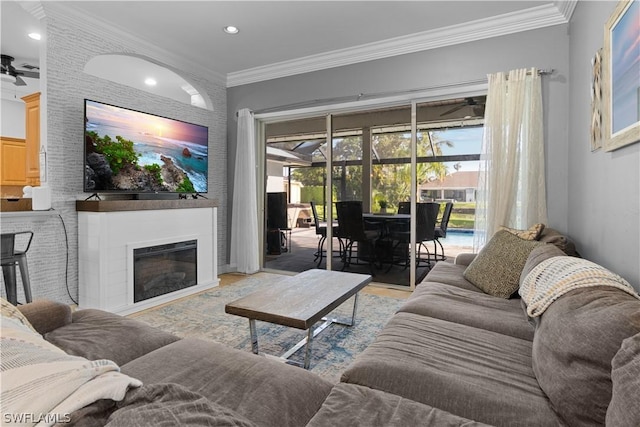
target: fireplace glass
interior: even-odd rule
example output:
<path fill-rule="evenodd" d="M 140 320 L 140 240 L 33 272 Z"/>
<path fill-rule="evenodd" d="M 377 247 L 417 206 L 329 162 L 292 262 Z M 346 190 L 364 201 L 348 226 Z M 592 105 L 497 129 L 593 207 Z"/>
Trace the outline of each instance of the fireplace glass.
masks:
<path fill-rule="evenodd" d="M 151 298 L 177 291 L 197 284 L 197 240 L 186 241 L 134 249 L 134 302 L 139 302 Z"/>

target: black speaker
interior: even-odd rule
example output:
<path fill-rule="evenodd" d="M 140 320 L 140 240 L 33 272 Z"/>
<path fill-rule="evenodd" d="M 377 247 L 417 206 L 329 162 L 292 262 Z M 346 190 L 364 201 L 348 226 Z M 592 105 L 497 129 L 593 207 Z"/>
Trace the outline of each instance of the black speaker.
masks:
<path fill-rule="evenodd" d="M 267 229 L 288 229 L 287 212 L 287 192 L 275 192 L 273 193 L 267 193 Z"/>
<path fill-rule="evenodd" d="M 281 233 L 278 229 L 267 230 L 267 254 L 272 255 L 280 255 L 282 247 L 281 240 Z"/>

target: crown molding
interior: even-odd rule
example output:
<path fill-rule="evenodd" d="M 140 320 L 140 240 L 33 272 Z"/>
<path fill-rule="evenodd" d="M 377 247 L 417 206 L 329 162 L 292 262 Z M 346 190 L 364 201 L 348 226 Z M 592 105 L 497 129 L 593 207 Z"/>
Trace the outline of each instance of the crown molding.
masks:
<path fill-rule="evenodd" d="M 20 1 L 19 4 L 23 9 L 35 17 L 40 20 L 44 19 L 46 15 L 41 1 Z"/>
<path fill-rule="evenodd" d="M 49 1 L 45 3 L 45 12 L 49 15 L 55 15 L 57 18 L 66 20 L 90 33 L 95 33 L 97 29 L 110 35 L 117 41 L 123 44 L 129 50 L 154 61 L 160 65 L 166 65 L 176 70 L 188 71 L 196 75 L 221 84 L 226 84 L 226 76 L 206 68 L 195 62 L 160 47 L 143 39 L 136 37 L 119 27 L 111 25 L 105 23 L 95 16 L 80 12 L 69 6 L 60 2 Z M 112 52 L 115 53 L 128 53 L 126 52 Z"/>
<path fill-rule="evenodd" d="M 442 28 L 389 39 L 382 41 L 328 52 L 234 72 L 227 74 L 227 87 L 231 87 L 299 74 L 380 59 L 485 39 L 567 23 L 567 19 L 556 5 L 550 4 L 509 13 Z"/>
<path fill-rule="evenodd" d="M 568 23 L 570 21 L 579 0 L 554 0 L 554 4 L 562 15 L 563 15 Z"/>

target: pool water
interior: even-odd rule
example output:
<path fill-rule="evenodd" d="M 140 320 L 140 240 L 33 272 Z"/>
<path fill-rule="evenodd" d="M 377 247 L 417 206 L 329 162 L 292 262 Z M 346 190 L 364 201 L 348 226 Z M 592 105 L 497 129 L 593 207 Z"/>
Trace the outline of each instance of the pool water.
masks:
<path fill-rule="evenodd" d="M 445 246 L 449 245 L 454 246 L 473 247 L 473 230 L 459 230 L 448 228 L 446 238 L 440 239 L 441 243 Z"/>

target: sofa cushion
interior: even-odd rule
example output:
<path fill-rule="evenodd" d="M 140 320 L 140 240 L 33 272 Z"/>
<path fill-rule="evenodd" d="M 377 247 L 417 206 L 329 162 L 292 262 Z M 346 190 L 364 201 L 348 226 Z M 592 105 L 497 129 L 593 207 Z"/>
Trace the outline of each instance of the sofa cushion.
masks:
<path fill-rule="evenodd" d="M 518 299 L 504 299 L 485 294 L 443 284 L 426 282 L 417 287 L 408 300 L 397 311 L 419 314 L 500 333 L 522 339 L 533 340 L 534 329 L 524 314 Z"/>
<path fill-rule="evenodd" d="M 520 276 L 530 252 L 543 244 L 535 241 L 524 240 L 505 230 L 500 230 L 491 239 L 480 251 L 464 272 L 464 277 L 483 291 L 491 295 L 503 298 L 509 298 L 518 289 Z"/>
<path fill-rule="evenodd" d="M 84 357 L 91 360 L 104 359 L 113 360 L 117 365 L 122 365 L 153 350 L 178 340 L 176 336 L 152 327 L 142 322 L 100 310 L 90 309 L 73 312 L 72 323 L 45 334 L 45 339 L 70 354 Z"/>
<path fill-rule="evenodd" d="M 511 228 L 504 226 L 499 227 L 499 230 L 505 230 L 525 240 L 538 240 L 538 239 L 545 227 L 545 224 L 538 223 L 525 230 L 522 230 Z"/>
<path fill-rule="evenodd" d="M 631 427 L 635 427 L 640 426 L 640 408 L 638 405 L 638 398 L 640 395 L 640 334 L 637 334 L 632 337 L 625 339 L 621 347 L 612 360 L 612 399 L 607 410 L 606 417 L 606 425 L 612 426 Z"/>
<path fill-rule="evenodd" d="M 401 312 L 394 315 L 374 341 L 351 365 L 343 374 L 341 380 L 348 383 L 357 384 L 395 394 L 470 419 L 497 426 L 558 426 L 558 418 L 538 384 L 531 367 L 531 342 L 501 334 L 451 322 L 410 313 Z"/>
<path fill-rule="evenodd" d="M 612 287 L 604 286 L 577 289 L 567 293 L 552 303 L 541 316 L 533 341 L 533 369 L 540 385 L 567 424 L 577 426 L 604 425 L 607 409 L 612 396 L 611 366 L 612 360 L 620 348 L 623 340 L 640 332 L 640 301 L 622 290 Z"/>
<path fill-rule="evenodd" d="M 95 425 L 103 425 L 107 427 L 128 427 L 135 426 L 139 427 L 172 426 L 243 427 L 257 427 L 257 425 L 231 410 L 211 402 L 203 396 L 179 384 L 167 383 L 145 385 L 129 392 L 121 402 L 104 412 L 103 422 Z M 82 412 L 71 414 L 72 420 Z"/>
<path fill-rule="evenodd" d="M 417 426 L 452 427 L 473 427 L 486 426 L 484 424 L 466 419 L 442 410 L 385 392 L 351 384 L 341 383 L 334 387 L 322 406 L 306 427 L 348 426 L 353 427 L 370 427 L 377 426 L 394 427 Z"/>
<path fill-rule="evenodd" d="M 201 394 L 211 401 L 235 412 L 260 426 L 303 427 L 318 410 L 331 390 L 332 384 L 316 375 L 305 370 L 244 351 L 231 348 L 217 343 L 187 338 L 162 347 L 122 366 L 122 371 L 143 381 L 146 385 L 156 383 L 175 383 Z"/>
<path fill-rule="evenodd" d="M 69 324 L 72 322 L 72 312 L 70 306 L 63 303 L 46 300 L 36 300 L 31 303 L 26 304 L 18 307 L 33 326 L 37 332 L 43 335 L 51 331 Z"/>
<path fill-rule="evenodd" d="M 446 262 L 437 262 L 433 268 L 429 272 L 422 283 L 440 283 L 480 293 L 484 293 L 482 291 L 466 279 L 465 279 L 463 274 L 468 265 L 459 265 Z"/>
<path fill-rule="evenodd" d="M 13 423 L 24 425 L 24 417 L 21 422 L 11 418 L 33 414 L 34 418 L 26 419 L 26 425 L 35 425 L 40 416 L 49 420 L 57 420 L 64 421 L 69 413 L 101 399 L 122 400 L 129 387 L 137 387 L 141 385 L 139 381 L 120 373 L 117 365 L 108 360 L 90 361 L 80 357 L 70 356 L 60 349 L 44 340 L 42 336 L 26 326 L 16 318 L 3 317 L 1 322 L 0 345 L 2 352 L 2 380 L 1 384 L 3 421 L 9 424 Z"/>
<path fill-rule="evenodd" d="M 528 256 L 520 276 L 519 283 L 521 287 L 526 276 L 536 267 L 542 262 L 550 258 L 558 256 L 562 256 L 566 255 L 558 247 L 552 244 L 544 244 L 535 248 L 534 248 Z"/>
<path fill-rule="evenodd" d="M 553 301 L 570 291 L 579 288 L 608 286 L 622 290 L 636 298 L 640 299 L 640 297 L 631 285 L 620 276 L 599 265 L 587 260 L 566 256 L 559 256 L 544 260 L 529 273 L 522 282 L 519 293 L 527 307 L 527 314 L 532 317 L 536 317 L 542 314 Z"/>

